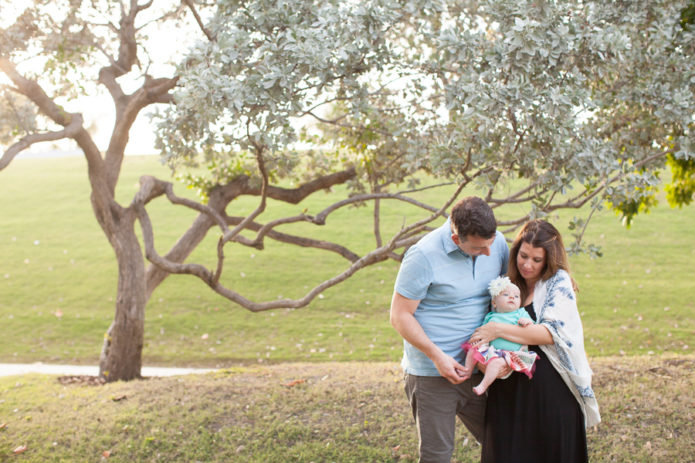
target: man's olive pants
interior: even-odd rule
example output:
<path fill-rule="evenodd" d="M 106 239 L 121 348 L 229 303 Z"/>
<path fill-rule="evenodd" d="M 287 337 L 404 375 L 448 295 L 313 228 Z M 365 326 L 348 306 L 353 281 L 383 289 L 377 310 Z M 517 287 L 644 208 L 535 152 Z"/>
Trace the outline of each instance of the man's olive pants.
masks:
<path fill-rule="evenodd" d="M 475 373 L 472 377 L 460 384 L 454 385 L 442 377 L 413 376 L 415 375 L 405 374 L 405 390 L 411 405 L 413 415 L 416 422 L 419 439 L 420 463 L 449 463 L 454 449 L 455 431 L 455 417 L 459 417 L 467 428 L 480 443 L 482 439 L 484 426 L 486 395 L 478 396 L 472 391 L 472 387 L 480 383 L 483 374 Z"/>

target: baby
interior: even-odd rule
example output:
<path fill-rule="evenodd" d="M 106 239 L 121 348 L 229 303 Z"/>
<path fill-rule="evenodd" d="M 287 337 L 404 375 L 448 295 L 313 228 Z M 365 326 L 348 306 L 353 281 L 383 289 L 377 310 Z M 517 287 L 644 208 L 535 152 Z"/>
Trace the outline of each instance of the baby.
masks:
<path fill-rule="evenodd" d="M 537 354 L 533 351 L 529 352 L 527 346 L 512 342 L 502 338 L 498 338 L 487 344 L 482 344 L 476 347 L 466 342 L 463 346 L 466 356 L 463 373 L 465 378 L 470 377 L 476 363 L 487 365 L 483 380 L 473 389 L 476 394 L 482 395 L 496 378 L 505 363 L 515 371 L 523 372 L 531 379 Z M 512 324 L 517 324 L 524 327 L 534 323 L 526 310 L 520 307 L 520 289 L 512 283 L 508 277 L 498 277 L 490 282 L 489 291 L 492 298 L 492 312 L 488 313 L 484 319 L 483 325 L 491 321 Z"/>

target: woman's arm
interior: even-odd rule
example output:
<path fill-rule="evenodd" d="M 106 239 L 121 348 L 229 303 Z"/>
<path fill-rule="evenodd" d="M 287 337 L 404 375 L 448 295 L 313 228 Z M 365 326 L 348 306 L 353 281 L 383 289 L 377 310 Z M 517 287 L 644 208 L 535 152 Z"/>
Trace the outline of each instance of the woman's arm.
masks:
<path fill-rule="evenodd" d="M 497 338 L 502 338 L 512 342 L 527 345 L 542 345 L 553 344 L 553 339 L 548 329 L 543 324 L 534 324 L 529 326 L 523 327 L 511 324 L 496 322 L 490 322 L 476 329 L 469 341 L 474 346 L 480 343 L 488 343 Z"/>

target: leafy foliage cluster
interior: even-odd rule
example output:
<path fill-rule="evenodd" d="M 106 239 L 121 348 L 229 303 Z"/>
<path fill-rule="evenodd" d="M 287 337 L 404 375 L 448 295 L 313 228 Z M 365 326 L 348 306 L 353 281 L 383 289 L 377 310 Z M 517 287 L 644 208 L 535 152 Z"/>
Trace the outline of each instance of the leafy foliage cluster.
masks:
<path fill-rule="evenodd" d="M 417 1 L 404 4 L 386 0 L 353 3 L 286 1 L 280 11 L 263 2 L 222 2 L 211 25 L 217 40 L 197 45 L 181 68 L 181 86 L 176 95 L 177 105 L 161 116 L 159 142 L 173 168 L 209 161 L 213 167 L 207 180 L 192 178 L 193 183 L 208 189 L 239 174 L 260 176 L 249 151 L 260 150 L 275 180 L 319 175 L 347 166 L 359 169 L 351 184 L 353 193 L 385 191 L 398 185 L 422 171 L 447 181 L 475 184 L 493 204 L 526 203 L 524 214 L 506 225 L 512 226 L 562 207 L 577 207 L 591 200 L 597 210 L 606 202 L 630 223 L 635 215 L 653 205 L 667 155 L 683 168 L 693 155 L 693 32 L 682 25 L 692 5 L 676 2 L 631 2 L 623 4 L 524 1 L 460 2 Z M 673 202 L 683 204 L 687 189 L 681 195 L 669 194 Z M 576 219 L 575 228 L 583 230 L 582 219 Z"/>

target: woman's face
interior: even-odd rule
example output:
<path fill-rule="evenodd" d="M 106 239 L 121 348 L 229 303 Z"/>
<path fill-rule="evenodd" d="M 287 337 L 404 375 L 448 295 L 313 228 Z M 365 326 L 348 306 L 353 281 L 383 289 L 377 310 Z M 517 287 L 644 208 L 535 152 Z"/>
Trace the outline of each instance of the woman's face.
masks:
<path fill-rule="evenodd" d="M 517 255 L 516 263 L 520 274 L 524 279 L 528 285 L 535 284 L 535 282 L 539 280 L 546 263 L 546 253 L 544 249 L 540 247 L 533 247 L 528 243 L 522 242 Z"/>

